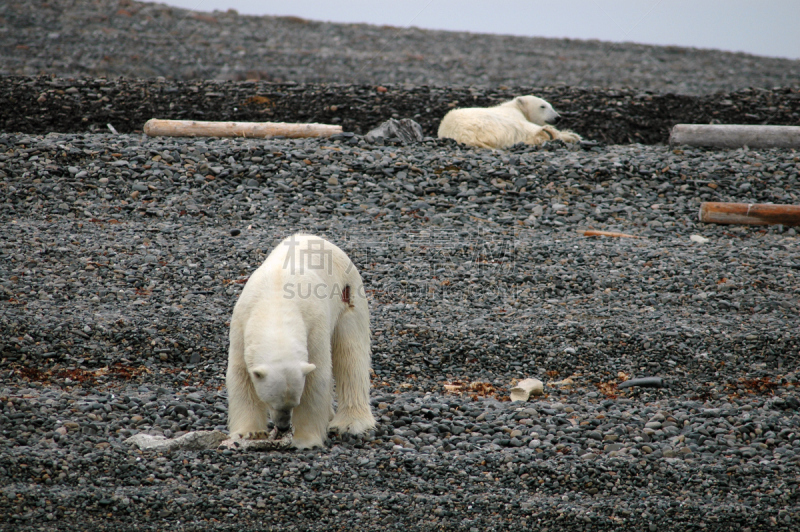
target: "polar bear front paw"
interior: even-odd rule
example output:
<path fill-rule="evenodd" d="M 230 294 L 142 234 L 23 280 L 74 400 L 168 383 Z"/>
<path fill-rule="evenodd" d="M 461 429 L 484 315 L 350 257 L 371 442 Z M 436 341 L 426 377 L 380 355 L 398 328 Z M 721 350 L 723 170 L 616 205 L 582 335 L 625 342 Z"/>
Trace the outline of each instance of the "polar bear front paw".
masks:
<path fill-rule="evenodd" d="M 581 136 L 573 132 L 564 130 L 566 131 L 560 131 L 558 138 L 563 141 L 569 143 L 574 143 L 579 142 L 583 139 Z"/>
<path fill-rule="evenodd" d="M 356 417 L 345 415 L 338 413 L 329 424 L 329 431 L 334 431 L 341 434 L 348 433 L 356 435 L 361 434 L 375 427 L 375 418 L 370 414 Z"/>
<path fill-rule="evenodd" d="M 310 449 L 318 447 L 324 447 L 324 443 L 321 437 L 304 437 L 295 435 L 292 440 L 291 446 L 299 450 Z"/>

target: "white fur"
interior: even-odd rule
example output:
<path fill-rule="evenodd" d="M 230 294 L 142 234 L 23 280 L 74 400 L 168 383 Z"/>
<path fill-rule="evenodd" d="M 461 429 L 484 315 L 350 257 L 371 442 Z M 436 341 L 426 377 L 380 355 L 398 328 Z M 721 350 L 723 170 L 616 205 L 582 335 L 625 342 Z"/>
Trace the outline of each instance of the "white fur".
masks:
<path fill-rule="evenodd" d="M 529 95 L 517 97 L 510 101 L 491 108 L 468 108 L 456 109 L 448 112 L 442 120 L 438 132 L 439 138 L 451 138 L 467 145 L 495 149 L 507 148 L 519 143 L 537 145 L 550 140 L 559 139 L 565 142 L 577 142 L 581 140 L 581 136 L 569 131 L 560 131 L 546 124 L 558 119 L 559 115 L 548 102 L 540 98 Z"/>
<path fill-rule="evenodd" d="M 289 414 L 294 427 L 293 446 L 301 449 L 324 445 L 328 428 L 359 435 L 376 425 L 369 403 L 371 353 L 368 304 L 360 275 L 346 254 L 336 246 L 319 237 L 298 234 L 286 239 L 273 250 L 262 265 L 251 275 L 236 304 L 231 318 L 229 359 L 226 380 L 229 410 L 229 429 L 232 437 L 243 437 L 252 432 L 266 431 L 269 419 L 288 421 Z M 334 379 L 338 405 L 335 417 L 332 404 Z M 349 304 L 343 301 L 342 292 L 346 286 L 350 287 Z"/>

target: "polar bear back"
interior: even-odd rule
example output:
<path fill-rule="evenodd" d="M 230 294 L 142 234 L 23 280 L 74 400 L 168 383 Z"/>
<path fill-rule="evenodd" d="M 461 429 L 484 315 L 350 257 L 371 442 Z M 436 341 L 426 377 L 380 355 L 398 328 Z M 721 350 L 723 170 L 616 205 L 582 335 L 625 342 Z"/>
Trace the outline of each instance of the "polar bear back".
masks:
<path fill-rule="evenodd" d="M 524 140 L 528 122 L 519 110 L 507 108 L 465 108 L 450 111 L 441 122 L 438 132 L 439 138 L 451 138 L 467 145 L 489 148 L 503 147 L 515 144 Z"/>
<path fill-rule="evenodd" d="M 287 308 L 301 314 L 303 321 L 318 323 L 326 320 L 332 327 L 339 315 L 349 304 L 366 305 L 361 277 L 349 258 L 340 248 L 322 238 L 310 235 L 297 234 L 284 239 L 270 254 L 258 269 L 250 276 L 234 308 L 234 316 L 241 314 L 261 322 L 294 320 L 297 316 L 287 315 Z M 286 299 L 294 299 L 294 305 L 284 305 Z"/>

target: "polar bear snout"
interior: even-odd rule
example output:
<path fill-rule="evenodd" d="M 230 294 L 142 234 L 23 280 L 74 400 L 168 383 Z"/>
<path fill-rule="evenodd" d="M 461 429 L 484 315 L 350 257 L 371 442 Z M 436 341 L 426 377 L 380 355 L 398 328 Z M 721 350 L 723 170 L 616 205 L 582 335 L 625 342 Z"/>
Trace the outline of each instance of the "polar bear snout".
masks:
<path fill-rule="evenodd" d="M 533 118 L 530 121 L 539 125 L 543 125 L 547 124 L 554 125 L 560 121 L 561 117 L 559 113 L 553 109 L 551 105 L 543 100 L 540 100 L 544 103 L 538 104 L 537 102 L 537 107 L 531 114 Z"/>
<path fill-rule="evenodd" d="M 291 429 L 292 409 L 283 409 L 281 410 L 277 410 L 273 412 L 272 420 L 275 425 L 280 432 L 286 432 Z"/>

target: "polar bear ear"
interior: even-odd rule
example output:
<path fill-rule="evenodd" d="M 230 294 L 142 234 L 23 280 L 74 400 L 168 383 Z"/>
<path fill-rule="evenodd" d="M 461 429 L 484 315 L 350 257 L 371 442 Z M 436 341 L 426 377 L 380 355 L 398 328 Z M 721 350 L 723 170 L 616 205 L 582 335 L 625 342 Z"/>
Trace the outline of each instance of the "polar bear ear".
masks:
<path fill-rule="evenodd" d="M 253 370 L 252 374 L 255 379 L 260 380 L 264 379 L 266 376 L 266 370 L 263 368 L 259 368 L 254 370 Z"/>
<path fill-rule="evenodd" d="M 316 367 L 314 364 L 306 363 L 301 365 L 301 370 L 304 376 L 308 375 L 310 373 L 316 369 Z"/>
<path fill-rule="evenodd" d="M 528 98 L 525 96 L 519 96 L 514 99 L 515 104 L 518 108 L 523 114 L 527 118 L 529 118 L 528 113 Z"/>

